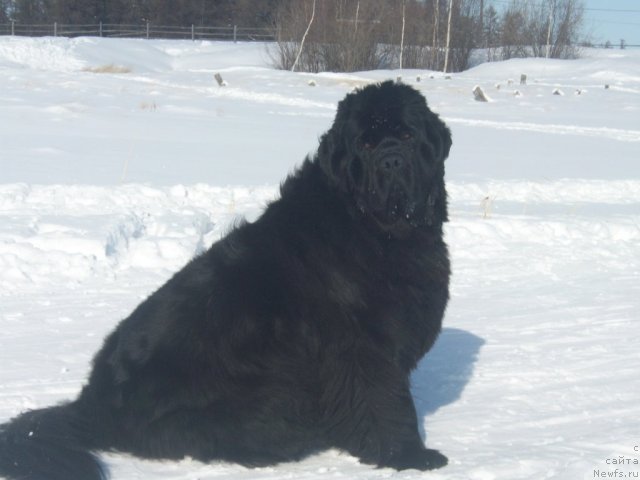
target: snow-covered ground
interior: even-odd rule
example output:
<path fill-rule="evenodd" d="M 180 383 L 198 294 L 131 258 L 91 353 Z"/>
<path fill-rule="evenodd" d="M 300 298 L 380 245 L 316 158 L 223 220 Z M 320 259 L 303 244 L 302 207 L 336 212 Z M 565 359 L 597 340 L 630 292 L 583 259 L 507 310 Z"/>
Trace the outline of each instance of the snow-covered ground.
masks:
<path fill-rule="evenodd" d="M 428 473 L 370 469 L 345 454 L 328 452 L 299 463 L 254 470 L 223 464 L 147 462 L 118 454 L 106 457 L 116 480 L 150 479 L 419 478 L 474 480 L 640 478 L 640 50 L 587 51 L 581 61 L 520 60 L 484 65 L 450 77 L 425 71 L 381 71 L 352 74 L 297 74 L 271 69 L 265 45 L 171 41 L 0 37 L 0 422 L 30 408 L 45 406 L 75 396 L 88 372 L 91 358 L 108 330 L 190 258 L 221 236 L 241 216 L 254 219 L 277 192 L 278 182 L 317 145 L 317 138 L 331 123 L 337 101 L 353 88 L 371 81 L 397 77 L 421 90 L 453 130 L 454 146 L 446 167 L 452 218 L 446 230 L 453 266 L 452 297 L 440 340 L 413 376 L 415 398 L 428 445 L 450 456 L 450 466 Z M 470 90 L 480 84 L 492 101 L 475 102 Z M 129 73 L 94 73 L 105 66 L 124 67 Z M 228 86 L 219 88 L 212 75 L 221 73 Z M 528 76 L 528 85 L 518 85 L 522 73 Z"/>

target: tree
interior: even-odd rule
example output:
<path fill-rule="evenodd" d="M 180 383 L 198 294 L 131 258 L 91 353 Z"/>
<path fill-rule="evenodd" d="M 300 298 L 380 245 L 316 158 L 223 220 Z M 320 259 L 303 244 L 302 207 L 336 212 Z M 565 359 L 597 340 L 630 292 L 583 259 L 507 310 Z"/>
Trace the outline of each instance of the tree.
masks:
<path fill-rule="evenodd" d="M 44 7 L 45 11 L 46 20 L 49 24 L 53 21 L 66 24 L 80 24 L 95 23 L 99 21 L 100 11 L 100 4 L 92 0 L 48 0 Z"/>
<path fill-rule="evenodd" d="M 316 6 L 316 0 L 313 0 L 312 6 L 312 10 L 308 26 L 303 35 L 298 50 L 298 52 L 291 68 L 291 71 L 295 71 L 296 65 L 298 64 L 302 51 L 304 48 L 304 44 L 313 22 L 315 16 Z"/>
<path fill-rule="evenodd" d="M 387 0 L 324 0 L 317 3 L 313 24 L 306 34 L 313 3 L 309 0 L 290 0 L 281 5 L 277 18 L 277 46 L 272 56 L 279 68 L 290 69 L 300 53 L 296 69 L 304 71 L 352 71 L 373 69 L 383 66 L 390 67 L 393 45 L 389 42 L 398 42 L 399 36 L 394 36 L 394 28 L 388 29 L 389 25 L 396 24 L 396 20 L 390 20 L 393 12 L 387 8 L 391 3 Z M 305 42 L 301 49 L 301 41 L 304 36 Z"/>
<path fill-rule="evenodd" d="M 532 3 L 513 0 L 505 12 L 502 19 L 503 29 L 502 41 L 504 58 L 533 56 L 540 57 L 563 58 L 571 58 L 576 57 L 579 43 L 579 36 L 584 15 L 584 6 L 580 0 L 549 0 Z"/>
<path fill-rule="evenodd" d="M 484 42 L 487 49 L 487 58 L 490 62 L 497 58 L 497 51 L 500 45 L 500 39 L 502 35 L 502 23 L 496 9 L 490 4 L 485 10 L 484 16 L 484 20 L 482 25 Z"/>
<path fill-rule="evenodd" d="M 450 0 L 448 10 L 447 34 L 446 38 L 445 57 L 443 72 L 447 72 L 448 68 L 448 64 L 450 56 L 450 44 L 452 25 L 452 17 L 454 4 L 454 0 Z"/>
<path fill-rule="evenodd" d="M 450 71 L 461 71 L 468 68 L 472 52 L 482 45 L 482 32 L 480 20 L 480 16 L 481 0 L 458 0 L 454 2 L 453 21 L 454 27 L 452 31 L 450 67 Z"/>
<path fill-rule="evenodd" d="M 43 23 L 47 20 L 46 15 L 45 2 L 42 0 L 21 0 L 14 3 L 14 19 L 20 23 L 30 24 Z"/>
<path fill-rule="evenodd" d="M 526 56 L 526 28 L 525 13 L 521 7 L 516 4 L 516 2 L 512 2 L 503 14 L 502 22 L 502 35 L 500 41 L 502 48 L 502 59 L 508 59 L 514 57 L 522 57 Z"/>
<path fill-rule="evenodd" d="M 10 0 L 0 0 L 0 24 L 6 24 L 10 22 Z"/>
<path fill-rule="evenodd" d="M 403 55 L 405 34 L 406 20 L 406 1 L 404 0 L 402 2 L 402 25 L 400 42 L 399 63 L 399 68 L 402 69 L 403 67 Z"/>
<path fill-rule="evenodd" d="M 552 48 L 550 54 L 552 58 L 576 58 L 580 41 L 579 36 L 584 16 L 584 6 L 582 2 L 578 0 L 555 0 L 554 18 L 553 21 L 555 26 Z"/>

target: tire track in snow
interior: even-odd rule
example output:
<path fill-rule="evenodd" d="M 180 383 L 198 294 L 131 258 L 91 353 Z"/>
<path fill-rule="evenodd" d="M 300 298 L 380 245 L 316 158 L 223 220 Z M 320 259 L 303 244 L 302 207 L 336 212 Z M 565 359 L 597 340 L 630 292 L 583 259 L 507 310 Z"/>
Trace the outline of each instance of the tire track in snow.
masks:
<path fill-rule="evenodd" d="M 572 135 L 605 138 L 619 141 L 632 142 L 640 142 L 640 131 L 636 130 L 627 130 L 604 127 L 586 127 L 574 125 L 541 124 L 522 122 L 503 122 L 487 120 L 481 120 L 452 117 L 444 117 L 444 120 L 449 123 L 467 126 L 490 128 L 501 130 L 514 130 L 561 135 Z"/>
<path fill-rule="evenodd" d="M 184 84 L 159 80 L 144 76 L 136 76 L 129 79 L 142 83 L 153 85 L 159 88 L 165 88 L 171 91 L 181 90 L 208 96 L 260 103 L 303 108 L 315 108 L 323 110 L 328 110 L 333 112 L 337 107 L 337 103 L 326 102 L 310 100 L 301 96 L 286 95 L 270 92 L 259 92 L 255 90 L 238 87 L 228 87 L 223 88 L 206 85 L 207 86 L 196 86 L 189 84 Z"/>

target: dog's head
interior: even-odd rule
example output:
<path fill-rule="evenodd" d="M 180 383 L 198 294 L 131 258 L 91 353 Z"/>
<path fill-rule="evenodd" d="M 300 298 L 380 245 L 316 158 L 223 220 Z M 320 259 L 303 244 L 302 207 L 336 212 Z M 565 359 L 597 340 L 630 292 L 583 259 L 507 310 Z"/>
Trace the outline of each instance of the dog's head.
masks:
<path fill-rule="evenodd" d="M 359 211 L 375 220 L 381 228 L 390 232 L 423 226 L 438 226 L 447 220 L 446 197 L 444 182 L 444 161 L 448 156 L 451 145 L 451 133 L 437 115 L 430 111 L 424 97 L 409 86 L 388 81 L 381 84 L 370 85 L 348 95 L 340 102 L 333 126 L 322 138 L 318 154 L 318 161 L 332 183 L 342 191 L 351 195 Z"/>

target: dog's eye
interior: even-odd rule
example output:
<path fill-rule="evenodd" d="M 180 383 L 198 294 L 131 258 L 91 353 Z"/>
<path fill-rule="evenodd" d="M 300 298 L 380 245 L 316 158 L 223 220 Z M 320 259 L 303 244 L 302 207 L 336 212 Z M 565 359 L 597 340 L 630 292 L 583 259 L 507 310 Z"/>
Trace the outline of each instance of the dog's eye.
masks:
<path fill-rule="evenodd" d="M 411 133 L 407 132 L 402 132 L 400 135 L 400 139 L 403 140 L 408 140 L 412 138 L 412 137 Z"/>
<path fill-rule="evenodd" d="M 362 145 L 364 149 L 369 150 L 373 149 L 374 145 L 370 142 L 365 141 Z"/>

